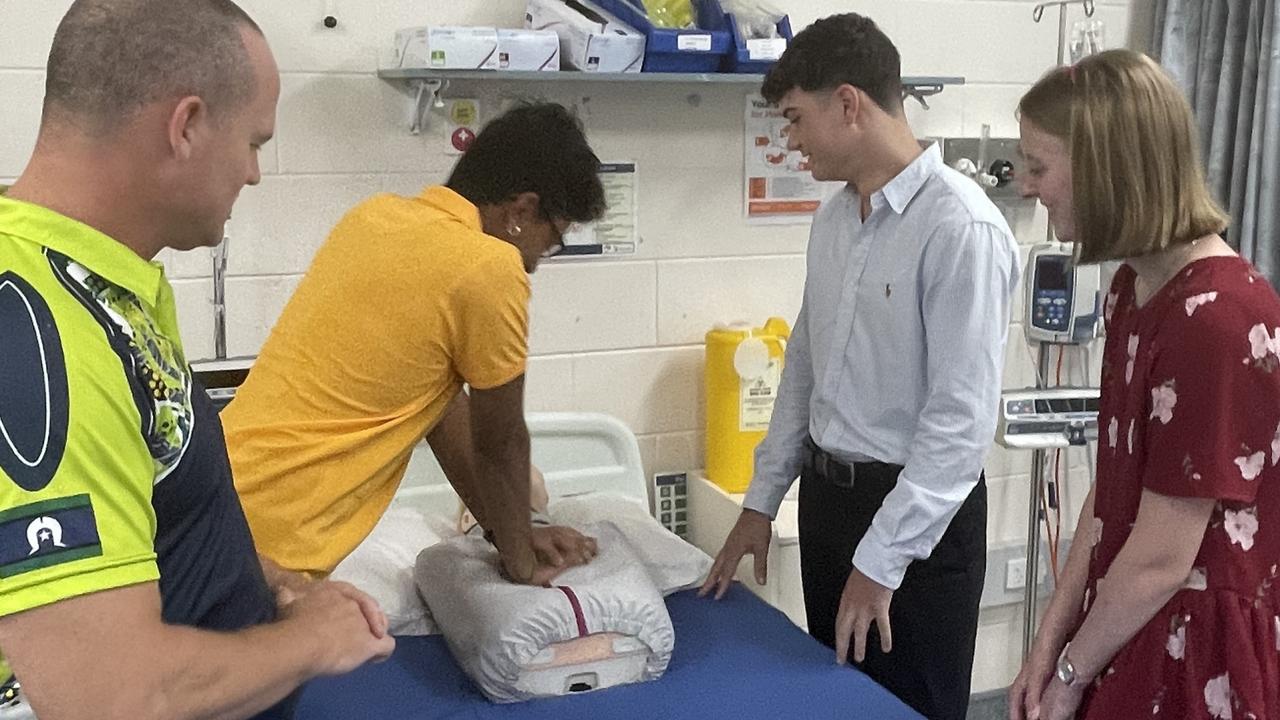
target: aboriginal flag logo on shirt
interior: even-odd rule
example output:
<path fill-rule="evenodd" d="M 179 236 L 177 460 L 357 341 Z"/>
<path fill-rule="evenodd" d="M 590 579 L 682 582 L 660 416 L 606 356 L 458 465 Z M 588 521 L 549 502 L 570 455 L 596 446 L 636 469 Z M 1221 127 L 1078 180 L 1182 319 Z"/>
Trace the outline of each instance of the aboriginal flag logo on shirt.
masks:
<path fill-rule="evenodd" d="M 44 501 L 0 512 L 0 578 L 6 579 L 28 572 L 87 558 L 101 556 L 102 550 L 95 516 L 89 494 Z"/>

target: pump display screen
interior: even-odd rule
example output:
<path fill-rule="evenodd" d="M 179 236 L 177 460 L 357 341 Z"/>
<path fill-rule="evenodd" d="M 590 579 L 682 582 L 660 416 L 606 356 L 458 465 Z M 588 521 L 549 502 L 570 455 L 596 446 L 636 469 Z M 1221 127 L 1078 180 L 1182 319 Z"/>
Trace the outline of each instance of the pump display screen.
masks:
<path fill-rule="evenodd" d="M 1035 281 L 1039 290 L 1060 291 L 1069 289 L 1070 283 L 1067 258 L 1063 257 L 1052 257 L 1038 259 Z"/>
<path fill-rule="evenodd" d="M 1036 258 L 1032 283 L 1032 301 L 1028 311 L 1031 315 L 1028 319 L 1032 327 L 1056 333 L 1064 333 L 1070 330 L 1070 309 L 1074 277 L 1074 269 L 1068 255 L 1053 254 Z"/>

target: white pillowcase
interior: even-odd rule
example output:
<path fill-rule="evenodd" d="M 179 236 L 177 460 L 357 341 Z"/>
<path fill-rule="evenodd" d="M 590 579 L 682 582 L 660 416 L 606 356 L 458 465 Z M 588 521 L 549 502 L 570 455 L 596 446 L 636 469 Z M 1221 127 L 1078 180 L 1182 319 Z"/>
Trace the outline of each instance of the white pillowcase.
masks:
<path fill-rule="evenodd" d="M 646 505 L 632 497 L 613 493 L 594 493 L 552 501 L 549 510 L 549 516 L 554 524 L 581 528 L 587 525 L 606 522 L 613 524 L 628 541 L 649 573 L 655 585 L 663 596 L 700 585 L 708 575 L 713 561 L 706 553 L 667 530 L 650 514 Z"/>
<path fill-rule="evenodd" d="M 410 507 L 390 507 L 367 538 L 335 568 L 329 579 L 350 583 L 371 596 L 380 604 L 389 621 L 390 633 L 401 636 L 437 634 L 439 630 L 418 593 L 413 576 L 416 557 L 421 550 L 437 543 L 441 538 L 430 526 L 430 522 L 422 512 Z"/>

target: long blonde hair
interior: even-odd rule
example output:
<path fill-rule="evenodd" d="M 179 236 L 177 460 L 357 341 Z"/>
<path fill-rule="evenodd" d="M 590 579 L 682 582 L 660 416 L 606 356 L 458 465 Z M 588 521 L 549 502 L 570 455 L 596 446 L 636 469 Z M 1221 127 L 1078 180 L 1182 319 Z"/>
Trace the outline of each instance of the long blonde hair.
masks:
<path fill-rule="evenodd" d="M 1148 56 L 1129 50 L 1112 50 L 1088 57 L 1071 67 L 1052 70 L 1020 99 L 1019 115 L 1065 143 L 1071 154 L 1073 209 L 1079 262 L 1092 263 L 1153 254 L 1226 229 L 1229 219 L 1212 196 L 1206 182 L 1197 145 L 1194 119 L 1188 101 L 1169 76 Z"/>

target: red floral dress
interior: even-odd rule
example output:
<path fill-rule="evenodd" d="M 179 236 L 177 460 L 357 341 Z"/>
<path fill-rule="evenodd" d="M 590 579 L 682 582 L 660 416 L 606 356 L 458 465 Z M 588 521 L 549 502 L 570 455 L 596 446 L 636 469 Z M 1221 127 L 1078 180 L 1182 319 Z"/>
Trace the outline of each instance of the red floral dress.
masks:
<path fill-rule="evenodd" d="M 1183 718 L 1280 720 L 1280 432 L 1280 298 L 1248 263 L 1237 257 L 1210 257 L 1191 263 L 1140 308 L 1134 304 L 1135 272 L 1126 265 L 1118 271 L 1106 302 L 1107 338 L 1103 364 L 1098 467 L 1092 533 L 1085 522 L 1079 540 L 1094 542 L 1082 611 L 1087 613 L 1105 575 L 1131 533 L 1144 489 L 1168 496 L 1211 498 L 1217 501 L 1187 583 L 1115 656 L 1087 693 L 1077 717 L 1098 720 L 1141 718 Z"/>

